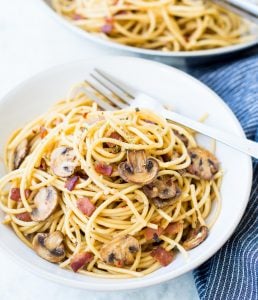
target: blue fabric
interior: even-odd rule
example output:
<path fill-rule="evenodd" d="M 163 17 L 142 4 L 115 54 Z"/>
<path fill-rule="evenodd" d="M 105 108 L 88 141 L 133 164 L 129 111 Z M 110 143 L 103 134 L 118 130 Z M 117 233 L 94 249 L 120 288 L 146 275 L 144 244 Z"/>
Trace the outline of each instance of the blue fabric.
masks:
<path fill-rule="evenodd" d="M 252 191 L 248 206 L 242 219 L 234 234 L 222 248 L 210 259 L 193 272 L 197 289 L 201 300 L 233 300 L 237 299 L 246 300 L 258 300 L 258 161 L 253 161 L 254 173 Z M 248 138 L 258 141 L 258 54 L 233 62 L 204 68 L 192 69 L 187 70 L 194 76 L 197 77 L 217 93 L 229 106 L 232 109 L 242 125 Z"/>

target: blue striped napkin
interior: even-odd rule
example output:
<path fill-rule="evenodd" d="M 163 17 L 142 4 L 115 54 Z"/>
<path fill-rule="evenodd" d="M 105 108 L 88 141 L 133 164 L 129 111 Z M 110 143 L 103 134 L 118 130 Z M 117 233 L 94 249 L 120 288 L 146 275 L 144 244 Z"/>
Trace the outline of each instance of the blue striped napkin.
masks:
<path fill-rule="evenodd" d="M 197 289 L 201 300 L 233 300 L 237 299 L 246 300 L 258 300 L 258 161 L 253 161 L 254 173 L 252 191 L 248 206 L 242 219 L 235 232 L 225 245 L 210 259 L 193 272 Z M 192 69 L 188 70 L 191 74 L 202 81 L 216 92 L 229 106 L 232 109 L 242 125 L 248 138 L 258 141 L 258 53 L 256 55 L 227 64 L 223 64 L 196 70 Z"/>

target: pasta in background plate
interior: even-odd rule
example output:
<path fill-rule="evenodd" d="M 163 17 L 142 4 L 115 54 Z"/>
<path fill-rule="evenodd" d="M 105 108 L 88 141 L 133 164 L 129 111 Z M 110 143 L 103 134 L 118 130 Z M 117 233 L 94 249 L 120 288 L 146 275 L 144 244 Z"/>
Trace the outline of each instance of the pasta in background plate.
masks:
<path fill-rule="evenodd" d="M 111 278 L 141 277 L 171 263 L 179 251 L 187 257 L 187 251 L 197 246 L 204 241 L 220 210 L 219 190 L 222 178 L 218 160 L 213 154 L 197 145 L 193 132 L 181 126 L 171 123 L 150 111 L 129 108 L 124 110 L 109 112 L 98 110 L 97 105 L 83 94 L 77 86 L 70 94 L 68 98 L 57 103 L 49 111 L 13 133 L 6 145 L 5 161 L 8 172 L 0 181 L 0 207 L 6 214 L 4 224 L 10 225 L 20 239 L 40 256 L 48 261 L 83 274 Z M 217 209 L 207 225 L 207 220 L 215 201 Z"/>
<path fill-rule="evenodd" d="M 74 24 L 87 32 L 107 38 L 115 42 L 131 46 L 148 49 L 168 51 L 183 51 L 202 50 L 222 47 L 245 42 L 253 39 L 250 32 L 248 23 L 240 17 L 233 13 L 209 1 L 195 0 L 127 0 L 52 0 L 52 5 L 56 12 Z"/>

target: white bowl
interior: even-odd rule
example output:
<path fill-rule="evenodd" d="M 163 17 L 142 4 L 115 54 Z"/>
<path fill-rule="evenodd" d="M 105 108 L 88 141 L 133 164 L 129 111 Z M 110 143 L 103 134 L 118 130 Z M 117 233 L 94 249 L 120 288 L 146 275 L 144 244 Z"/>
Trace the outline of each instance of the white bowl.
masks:
<path fill-rule="evenodd" d="M 101 46 L 110 47 L 122 51 L 126 53 L 132 53 L 142 57 L 158 61 L 164 63 L 176 65 L 181 65 L 186 63 L 190 65 L 204 64 L 211 61 L 217 61 L 219 56 L 220 62 L 221 59 L 232 58 L 232 54 L 235 53 L 237 56 L 239 52 L 258 45 L 258 26 L 252 23 L 251 28 L 251 32 L 256 37 L 252 40 L 239 44 L 218 48 L 211 49 L 207 50 L 185 51 L 169 51 L 167 52 L 159 50 L 154 50 L 135 47 L 125 45 L 114 42 L 108 39 L 102 38 L 96 35 L 87 32 L 74 25 L 58 14 L 54 10 L 51 5 L 51 0 L 39 0 L 43 3 L 42 7 L 45 8 L 46 12 L 62 25 L 73 32 L 86 39 L 99 44 Z"/>
<path fill-rule="evenodd" d="M 147 92 L 165 104 L 172 105 L 176 111 L 192 118 L 197 119 L 205 113 L 210 113 L 207 123 L 222 130 L 229 131 L 238 135 L 244 136 L 241 126 L 231 111 L 217 95 L 199 81 L 176 69 L 157 63 L 137 58 L 121 57 L 106 57 L 88 61 L 80 61 L 55 67 L 37 75 L 21 84 L 13 90 L 0 101 L 0 153 L 2 157 L 4 145 L 11 132 L 18 127 L 22 126 L 28 121 L 45 111 L 53 103 L 64 96 L 72 85 L 85 79 L 93 67 L 99 67 L 128 82 L 133 86 Z M 7 226 L 0 224 L 0 248 L 3 250 L 24 267 L 45 278 L 67 285 L 86 289 L 103 290 L 118 290 L 139 288 L 159 283 L 176 277 L 195 268 L 212 256 L 226 241 L 233 232 L 240 220 L 247 204 L 250 191 L 252 174 L 251 159 L 247 156 L 219 143 L 218 142 L 216 154 L 220 161 L 225 173 L 221 189 L 222 201 L 222 210 L 217 221 L 211 231 L 207 240 L 198 247 L 189 252 L 189 259 L 185 262 L 180 253 L 173 263 L 154 272 L 146 277 L 134 279 L 104 279 L 85 276 L 63 269 L 40 258 L 30 249 L 25 246 Z M 210 147 L 210 140 L 201 136 L 199 142 L 206 147 Z M 0 176 L 4 175 L 5 171 L 1 160 L 0 165 Z M 4 218 L 1 213 L 0 219 Z"/>

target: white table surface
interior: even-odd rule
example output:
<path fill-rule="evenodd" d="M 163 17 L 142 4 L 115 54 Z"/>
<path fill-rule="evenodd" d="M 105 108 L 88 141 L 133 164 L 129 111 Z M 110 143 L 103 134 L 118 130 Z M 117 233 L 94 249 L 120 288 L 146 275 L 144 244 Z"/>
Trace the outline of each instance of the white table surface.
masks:
<path fill-rule="evenodd" d="M 89 43 L 65 29 L 48 15 L 38 0 L 11 0 L 4 1 L 2 0 L 0 12 L 0 97 L 2 96 L 20 82 L 34 74 L 51 66 L 69 61 L 85 58 L 86 59 L 99 56 L 121 54 L 118 52 Z M 168 299 L 187 300 L 197 300 L 198 296 L 194 283 L 192 274 L 188 273 L 183 276 L 160 285 L 135 291 L 106 293 L 86 291 L 58 285 L 54 283 L 40 278 L 23 269 L 18 265 L 11 261 L 10 257 L 0 250 L 0 299 L 3 300 L 53 300 L 77 300 L 81 299 L 100 300 L 106 299 L 113 300 L 117 300 L 121 299 L 126 300 L 133 299 L 164 300 Z"/>

